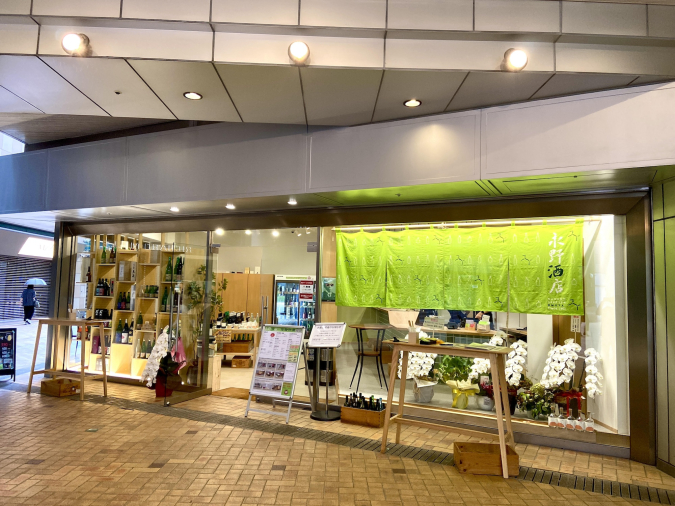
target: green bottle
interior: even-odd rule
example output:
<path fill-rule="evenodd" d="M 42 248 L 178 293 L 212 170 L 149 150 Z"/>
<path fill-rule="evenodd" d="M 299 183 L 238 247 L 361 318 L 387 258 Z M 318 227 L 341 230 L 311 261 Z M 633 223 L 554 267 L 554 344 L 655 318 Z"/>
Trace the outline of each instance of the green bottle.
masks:
<path fill-rule="evenodd" d="M 140 312 L 137 319 L 136 328 L 138 330 L 142 330 L 143 320 L 142 314 Z"/>
<path fill-rule="evenodd" d="M 120 318 L 116 331 L 115 342 L 117 343 L 121 343 L 122 341 L 123 326 L 122 325 L 121 319 Z"/>
<path fill-rule="evenodd" d="M 172 260 L 171 256 L 169 256 L 167 265 L 165 273 L 165 281 L 167 282 L 171 282 L 172 272 Z"/>
<path fill-rule="evenodd" d="M 131 303 L 130 292 L 127 292 L 126 297 L 126 309 L 129 310 L 131 309 Z"/>
<path fill-rule="evenodd" d="M 106 246 L 104 242 L 101 257 L 101 263 L 104 264 L 106 263 L 106 256 L 107 258 L 106 251 Z"/>
<path fill-rule="evenodd" d="M 161 309 L 160 307 L 161 312 L 167 312 L 168 310 L 167 306 L 168 304 L 168 287 L 165 287 L 165 290 L 163 295 L 161 305 Z"/>
<path fill-rule="evenodd" d="M 180 256 L 176 258 L 176 260 L 174 268 L 174 281 L 180 281 L 179 273 L 180 274 L 181 257 Z"/>

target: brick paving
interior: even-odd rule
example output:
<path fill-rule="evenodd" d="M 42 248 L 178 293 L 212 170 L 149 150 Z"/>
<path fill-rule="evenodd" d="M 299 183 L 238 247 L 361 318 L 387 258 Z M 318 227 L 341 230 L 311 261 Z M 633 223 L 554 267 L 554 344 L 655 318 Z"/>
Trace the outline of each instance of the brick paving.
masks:
<path fill-rule="evenodd" d="M 351 505 L 369 506 L 392 505 L 488 504 L 543 505 L 554 504 L 595 505 L 636 501 L 578 490 L 496 477 L 481 477 L 459 474 L 456 468 L 280 435 L 176 418 L 106 405 L 26 394 L 8 389 L 0 389 L 0 416 L 3 421 L 3 454 L 0 478 L 0 504 L 77 505 L 177 505 L 201 503 L 226 504 Z M 133 387 L 114 385 L 111 389 L 116 394 Z M 222 402 L 223 398 L 209 397 L 206 402 Z M 306 411 L 295 410 L 305 419 Z"/>

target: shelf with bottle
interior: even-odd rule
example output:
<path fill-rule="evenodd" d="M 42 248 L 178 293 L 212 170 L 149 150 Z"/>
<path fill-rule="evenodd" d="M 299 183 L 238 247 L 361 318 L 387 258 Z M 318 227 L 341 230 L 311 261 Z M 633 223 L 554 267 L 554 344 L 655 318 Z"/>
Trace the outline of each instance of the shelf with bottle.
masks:
<path fill-rule="evenodd" d="M 139 263 L 138 265 L 142 267 L 156 267 L 162 265 L 158 263 Z"/>

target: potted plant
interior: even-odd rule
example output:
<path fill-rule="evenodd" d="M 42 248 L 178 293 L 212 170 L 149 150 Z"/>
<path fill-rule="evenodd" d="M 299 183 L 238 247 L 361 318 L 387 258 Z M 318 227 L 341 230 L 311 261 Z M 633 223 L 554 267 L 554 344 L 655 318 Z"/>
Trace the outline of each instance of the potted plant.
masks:
<path fill-rule="evenodd" d="M 556 393 L 549 390 L 547 390 L 542 384 L 538 383 L 533 385 L 530 389 L 522 391 L 518 395 L 517 405 L 520 410 L 527 412 L 529 417 L 536 420 L 541 416 L 547 416 L 553 412 L 553 406 Z"/>
<path fill-rule="evenodd" d="M 479 391 L 477 401 L 478 408 L 485 411 L 492 411 L 494 408 L 494 398 L 492 386 L 491 382 L 489 377 L 485 376 L 480 378 L 484 380 L 479 383 Z"/>
<path fill-rule="evenodd" d="M 417 352 L 410 352 L 408 359 L 408 365 L 406 375 L 406 379 L 414 379 L 413 390 L 416 402 L 422 402 L 426 403 L 430 402 L 434 394 L 433 388 L 438 381 L 438 371 L 433 368 L 437 355 Z M 402 367 L 402 357 L 399 357 L 398 376 L 401 379 Z"/>
<path fill-rule="evenodd" d="M 181 363 L 175 361 L 172 356 L 172 352 L 167 352 L 160 360 L 156 380 L 156 397 L 160 397 L 171 396 L 174 390 L 182 385 L 182 381 L 178 373 Z"/>
<path fill-rule="evenodd" d="M 469 397 L 474 395 L 479 389 L 478 385 L 472 384 L 470 377 L 472 371 L 473 359 L 454 356 L 444 356 L 440 362 L 438 368 L 440 376 L 445 383 L 452 388 L 453 396 L 453 406 L 462 409 L 467 409 L 469 402 Z"/>

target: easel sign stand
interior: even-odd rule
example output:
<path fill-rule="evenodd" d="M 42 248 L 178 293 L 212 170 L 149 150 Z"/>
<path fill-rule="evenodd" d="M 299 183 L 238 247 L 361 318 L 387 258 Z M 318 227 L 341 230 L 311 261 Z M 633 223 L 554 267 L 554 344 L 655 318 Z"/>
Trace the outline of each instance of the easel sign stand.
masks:
<path fill-rule="evenodd" d="M 398 414 L 390 419 L 397 372 L 397 367 L 391 367 L 389 386 L 382 440 L 381 453 L 385 453 L 387 449 L 389 424 L 393 423 L 397 424 L 395 442 L 400 443 L 401 424 L 405 424 L 449 432 L 456 432 L 485 439 L 498 439 L 500 448 L 503 477 L 508 479 L 507 444 L 511 445 L 515 444 L 511 422 L 507 387 L 505 375 L 505 359 L 510 350 L 506 347 L 459 345 L 454 346 L 440 345 L 423 345 L 403 342 L 385 341 L 385 343 L 393 345 L 392 364 L 396 364 L 400 353 L 402 357 L 402 365 L 398 409 Z M 490 361 L 493 380 L 498 436 L 476 430 L 459 428 L 428 422 L 404 418 L 405 391 L 409 352 L 431 353 L 471 358 L 482 358 Z M 506 432 L 504 428 L 504 421 L 506 426 Z"/>
<path fill-rule="evenodd" d="M 329 392 L 330 374 L 331 370 L 329 366 L 331 360 L 326 360 L 326 385 L 325 410 L 319 410 L 319 397 L 321 353 L 324 349 L 329 349 L 333 350 L 341 346 L 342 341 L 346 327 L 346 323 L 318 323 L 314 325 L 308 342 L 305 349 L 305 358 L 309 348 L 314 348 L 314 377 L 310 389 L 313 411 L 309 417 L 318 421 L 335 421 L 340 419 L 340 411 L 329 411 Z"/>
<path fill-rule="evenodd" d="M 300 352 L 306 328 L 302 326 L 272 325 L 265 325 L 262 330 L 259 349 L 256 355 L 255 367 L 244 417 L 248 417 L 249 411 L 286 417 L 287 425 L 289 422 L 299 361 Z M 251 399 L 253 395 L 289 402 L 286 413 L 255 408 L 251 408 Z"/>

